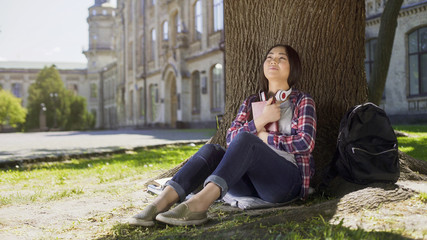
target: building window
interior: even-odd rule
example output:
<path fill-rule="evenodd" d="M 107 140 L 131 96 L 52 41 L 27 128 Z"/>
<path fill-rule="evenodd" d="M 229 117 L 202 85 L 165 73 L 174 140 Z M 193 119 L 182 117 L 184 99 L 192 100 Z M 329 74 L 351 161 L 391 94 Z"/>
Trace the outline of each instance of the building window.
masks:
<path fill-rule="evenodd" d="M 192 74 L 192 113 L 194 114 L 198 114 L 200 113 L 201 103 L 200 83 L 200 73 L 197 71 Z"/>
<path fill-rule="evenodd" d="M 138 15 L 143 16 L 144 12 L 144 6 L 145 8 L 144 3 L 145 0 L 140 0 L 139 7 L 140 5 L 140 14 Z"/>
<path fill-rule="evenodd" d="M 97 94 L 98 92 L 97 88 L 97 84 L 93 83 L 90 85 L 90 98 L 93 99 L 97 98 Z"/>
<path fill-rule="evenodd" d="M 163 24 L 163 40 L 168 40 L 168 21 L 165 21 Z"/>
<path fill-rule="evenodd" d="M 219 31 L 223 29 L 223 0 L 213 0 L 214 21 L 214 32 Z"/>
<path fill-rule="evenodd" d="M 97 110 L 95 109 L 91 109 L 91 113 L 93 116 L 96 122 L 97 116 Z"/>
<path fill-rule="evenodd" d="M 75 95 L 79 94 L 78 93 L 78 85 L 76 84 L 68 84 L 68 88 L 67 86 L 68 90 L 69 90 Z"/>
<path fill-rule="evenodd" d="M 22 85 L 19 83 L 13 83 L 12 86 L 12 92 L 15 97 L 20 98 L 22 97 Z"/>
<path fill-rule="evenodd" d="M 156 30 L 154 29 L 152 29 L 151 34 L 151 60 L 155 60 L 155 56 L 156 44 Z"/>
<path fill-rule="evenodd" d="M 211 110 L 214 112 L 220 112 L 222 107 L 223 98 L 224 98 L 222 87 L 223 72 L 223 68 L 221 64 L 217 64 L 212 68 L 211 73 L 211 77 L 212 81 L 211 88 Z"/>
<path fill-rule="evenodd" d="M 144 106 L 145 98 L 145 94 L 144 87 L 143 89 L 142 87 L 138 89 L 139 97 L 139 117 L 141 117 L 141 118 L 145 116 L 145 110 Z"/>
<path fill-rule="evenodd" d="M 195 38 L 196 40 L 200 40 L 201 39 L 201 35 L 203 31 L 202 11 L 202 7 L 201 2 L 202 1 L 198 0 L 194 6 L 195 26 Z"/>
<path fill-rule="evenodd" d="M 129 119 L 132 120 L 133 120 L 134 106 L 134 93 L 131 89 L 130 94 L 130 98 L 129 96 L 130 100 L 128 101 L 130 101 L 129 108 Z"/>
<path fill-rule="evenodd" d="M 416 30 L 412 32 L 408 35 L 408 45 L 409 53 L 408 51 L 409 65 L 409 96 L 427 95 L 427 27 L 423 27 Z"/>
<path fill-rule="evenodd" d="M 181 33 L 182 29 L 181 28 L 181 21 L 177 12 L 175 16 L 176 31 L 177 33 Z"/>
<path fill-rule="evenodd" d="M 366 40 L 365 47 L 365 69 L 367 81 L 369 82 L 370 80 L 373 69 L 374 57 L 377 45 L 377 39 L 375 38 L 367 41 Z"/>
<path fill-rule="evenodd" d="M 151 117 L 151 121 L 155 121 L 157 118 L 157 104 L 159 100 L 158 91 L 158 89 L 157 84 L 151 84 L 149 88 L 150 88 L 150 103 Z"/>

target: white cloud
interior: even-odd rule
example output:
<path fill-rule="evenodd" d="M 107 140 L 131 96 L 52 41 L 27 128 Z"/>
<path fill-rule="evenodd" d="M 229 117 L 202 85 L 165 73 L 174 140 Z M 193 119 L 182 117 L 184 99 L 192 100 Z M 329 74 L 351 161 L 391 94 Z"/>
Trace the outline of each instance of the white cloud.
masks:
<path fill-rule="evenodd" d="M 0 57 L 0 61 L 9 61 L 7 59 L 1 56 Z"/>

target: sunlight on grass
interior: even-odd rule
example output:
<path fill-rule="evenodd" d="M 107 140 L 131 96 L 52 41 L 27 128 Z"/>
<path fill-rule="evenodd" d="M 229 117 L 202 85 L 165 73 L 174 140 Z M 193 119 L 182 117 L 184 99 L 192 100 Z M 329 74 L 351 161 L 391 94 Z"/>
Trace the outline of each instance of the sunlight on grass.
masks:
<path fill-rule="evenodd" d="M 128 154 L 119 154 L 108 157 L 89 159 L 74 159 L 64 162 L 52 162 L 33 165 L 23 169 L 3 170 L 0 173 L 0 206 L 15 203 L 26 203 L 38 201 L 52 201 L 70 197 L 76 197 L 80 195 L 97 193 L 99 185 L 112 183 L 129 178 L 134 179 L 142 178 L 147 179 L 157 174 L 161 171 L 175 166 L 185 160 L 197 151 L 202 145 L 186 145 L 184 146 L 169 146 L 160 148 L 148 149 L 144 149 Z M 110 191 L 133 191 L 133 189 L 122 189 L 112 186 L 107 189 Z M 99 191 L 105 191 L 100 188 Z M 92 189 L 87 192 L 86 189 Z"/>
<path fill-rule="evenodd" d="M 423 192 L 420 192 L 419 194 L 419 198 L 423 203 L 427 203 L 427 193 Z"/>
<path fill-rule="evenodd" d="M 213 227 L 203 228 L 189 226 L 185 227 L 161 225 L 157 225 L 151 228 L 133 227 L 126 224 L 118 224 L 111 229 L 111 235 L 106 236 L 99 238 L 104 240 L 115 239 L 212 239 L 233 239 L 233 235 L 236 239 L 317 239 L 332 239 L 336 240 L 351 239 L 402 239 L 404 238 L 396 233 L 366 231 L 359 229 L 351 229 L 343 226 L 343 221 L 336 225 L 330 223 L 324 220 L 322 216 L 311 218 L 303 222 L 288 221 L 278 224 L 273 224 L 263 223 L 258 220 L 262 219 L 258 217 L 244 217 L 239 216 L 217 223 Z M 241 228 L 239 227 L 246 224 L 251 224 L 249 228 Z"/>
<path fill-rule="evenodd" d="M 399 150 L 417 159 L 427 161 L 427 150 L 426 146 L 427 142 L 427 125 L 396 125 L 392 128 L 404 132 L 410 135 L 410 137 L 398 137 Z"/>

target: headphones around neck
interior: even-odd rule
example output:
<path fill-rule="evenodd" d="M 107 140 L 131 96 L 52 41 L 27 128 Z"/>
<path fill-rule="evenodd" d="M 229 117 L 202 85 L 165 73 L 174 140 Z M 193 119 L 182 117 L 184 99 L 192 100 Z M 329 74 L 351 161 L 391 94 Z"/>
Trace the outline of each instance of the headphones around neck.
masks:
<path fill-rule="evenodd" d="M 278 101 L 285 101 L 290 94 L 291 94 L 292 90 L 292 88 L 289 88 L 291 89 L 284 91 L 286 90 L 280 90 L 276 92 L 275 96 L 275 100 Z M 266 97 L 265 92 L 260 92 L 260 99 L 261 101 L 265 101 L 267 100 Z"/>

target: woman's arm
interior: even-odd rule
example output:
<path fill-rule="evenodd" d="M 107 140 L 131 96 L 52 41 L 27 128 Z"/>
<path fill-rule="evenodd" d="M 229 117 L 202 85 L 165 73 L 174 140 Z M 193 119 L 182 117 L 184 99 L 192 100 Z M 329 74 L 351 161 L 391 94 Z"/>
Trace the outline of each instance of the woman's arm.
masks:
<path fill-rule="evenodd" d="M 252 95 L 244 101 L 242 105 L 240 107 L 237 115 L 227 132 L 226 139 L 227 147 L 231 143 L 233 139 L 238 133 L 243 132 L 249 132 L 255 134 L 256 134 L 257 131 L 256 126 L 254 120 L 248 121 L 250 119 L 251 113 L 251 104 L 257 97 L 256 95 Z"/>
<path fill-rule="evenodd" d="M 297 103 L 294 111 L 296 111 L 297 115 L 297 125 L 296 134 L 288 135 L 284 135 L 278 132 L 274 133 L 269 133 L 268 136 L 267 141 L 269 145 L 275 146 L 275 148 L 285 151 L 292 154 L 307 154 L 312 152 L 314 148 L 315 144 L 316 127 L 317 121 L 316 117 L 315 104 L 313 99 L 309 95 L 304 95 Z"/>

